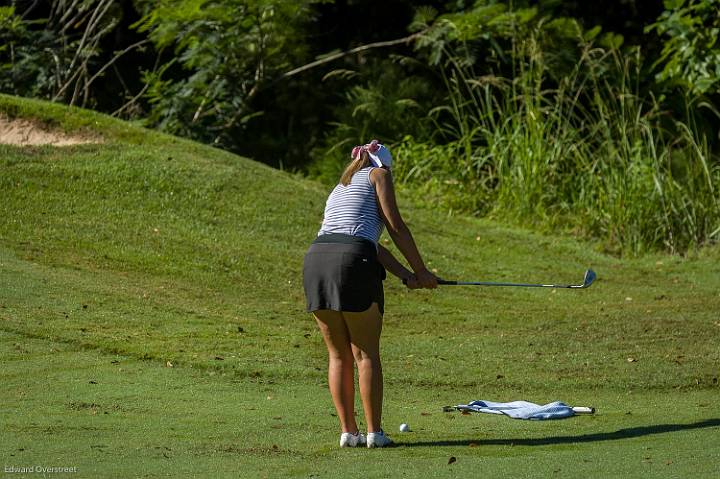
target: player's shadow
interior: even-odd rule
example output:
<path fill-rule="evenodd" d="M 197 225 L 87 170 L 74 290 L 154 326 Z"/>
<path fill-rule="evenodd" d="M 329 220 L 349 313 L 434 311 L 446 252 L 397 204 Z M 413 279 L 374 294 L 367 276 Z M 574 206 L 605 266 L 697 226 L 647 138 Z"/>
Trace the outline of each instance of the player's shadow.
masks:
<path fill-rule="evenodd" d="M 569 436 L 561 436 L 537 438 L 495 439 L 476 439 L 418 442 L 401 444 L 404 447 L 431 446 L 468 446 L 472 445 L 481 446 L 487 445 L 528 446 L 538 446 L 595 442 L 618 440 L 641 437 L 652 435 L 715 427 L 720 427 L 720 419 L 711 419 L 688 424 L 668 424 L 644 426 L 621 429 L 617 431 Z"/>

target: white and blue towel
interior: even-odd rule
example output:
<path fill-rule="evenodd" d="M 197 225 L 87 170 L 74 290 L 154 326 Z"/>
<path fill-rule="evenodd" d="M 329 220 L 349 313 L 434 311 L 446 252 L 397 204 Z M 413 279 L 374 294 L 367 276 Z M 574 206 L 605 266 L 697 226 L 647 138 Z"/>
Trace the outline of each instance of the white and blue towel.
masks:
<path fill-rule="evenodd" d="M 558 401 L 543 405 L 539 405 L 534 403 L 523 401 L 516 401 L 504 403 L 479 400 L 475 400 L 466 405 L 461 405 L 455 406 L 455 409 L 462 411 L 469 411 L 494 414 L 503 414 L 515 419 L 542 420 L 567 418 L 576 415 L 571 406 Z"/>

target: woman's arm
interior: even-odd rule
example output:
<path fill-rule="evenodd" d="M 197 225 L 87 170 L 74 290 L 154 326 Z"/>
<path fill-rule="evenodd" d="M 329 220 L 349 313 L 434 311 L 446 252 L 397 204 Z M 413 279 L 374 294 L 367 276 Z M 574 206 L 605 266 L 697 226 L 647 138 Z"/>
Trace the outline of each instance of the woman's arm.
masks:
<path fill-rule="evenodd" d="M 391 252 L 380 244 L 378 244 L 378 260 L 384 268 L 402 280 L 406 285 L 412 289 L 416 284 L 415 275 L 397 260 Z"/>
<path fill-rule="evenodd" d="M 397 205 L 391 173 L 387 170 L 380 168 L 376 168 L 371 171 L 370 179 L 375 187 L 380 211 L 389 234 L 398 248 L 411 266 L 420 285 L 426 288 L 437 288 L 437 277 L 428 271 L 422 259 L 409 229 L 400 215 Z"/>

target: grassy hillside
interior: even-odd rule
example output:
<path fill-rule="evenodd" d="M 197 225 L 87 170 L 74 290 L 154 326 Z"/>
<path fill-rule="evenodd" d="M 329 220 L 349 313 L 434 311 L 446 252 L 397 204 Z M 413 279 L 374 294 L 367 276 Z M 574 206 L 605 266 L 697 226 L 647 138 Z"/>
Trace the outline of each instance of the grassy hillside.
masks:
<path fill-rule="evenodd" d="M 0 146 L 0 350 L 5 366 L 0 374 L 8 400 L 0 415 L 9 432 L 0 439 L 5 465 L 79 466 L 77 477 L 140 477 L 205 475 L 209 469 L 216 476 L 336 476 L 354 466 L 370 477 L 382 477 L 388 469 L 404 471 L 408 477 L 453 477 L 482 470 L 493 476 L 521 477 L 537 469 L 573 478 L 601 473 L 709 477 L 719 472 L 720 446 L 708 439 L 718 433 L 720 410 L 717 402 L 720 355 L 720 249 L 707 249 L 691 258 L 659 256 L 623 262 L 570 239 L 541 236 L 476 219 L 446 216 L 401 202 L 401 208 L 427 261 L 445 278 L 533 282 L 579 282 L 586 267 L 594 267 L 600 280 L 586 291 L 446 287 L 435 291 L 407 291 L 392 277 L 386 283 L 384 350 L 387 430 L 408 421 L 416 432 L 394 436 L 404 447 L 372 455 L 379 459 L 368 465 L 364 451 L 336 451 L 336 420 L 325 381 L 325 348 L 309 314 L 305 313 L 301 279 L 302 255 L 319 227 L 327 188 L 219 150 L 141 129 L 95 113 L 0 95 L 0 113 L 27 118 L 67 131 L 88 131 L 103 137 L 103 143 L 58 148 Z M 495 418 L 447 415 L 439 407 L 477 399 L 559 401 L 599 407 L 599 415 L 549 423 L 525 423 Z"/>

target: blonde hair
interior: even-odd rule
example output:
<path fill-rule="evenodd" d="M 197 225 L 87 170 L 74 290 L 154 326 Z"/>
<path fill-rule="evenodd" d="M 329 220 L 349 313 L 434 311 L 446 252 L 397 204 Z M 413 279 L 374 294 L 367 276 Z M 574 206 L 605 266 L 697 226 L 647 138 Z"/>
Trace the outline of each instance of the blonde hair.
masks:
<path fill-rule="evenodd" d="M 369 153 L 365 150 L 361 150 L 359 156 L 351 161 L 348 165 L 344 171 L 341 176 L 340 183 L 344 186 L 349 185 L 351 181 L 354 174 L 358 171 L 365 167 L 370 166 L 370 162 Z"/>

